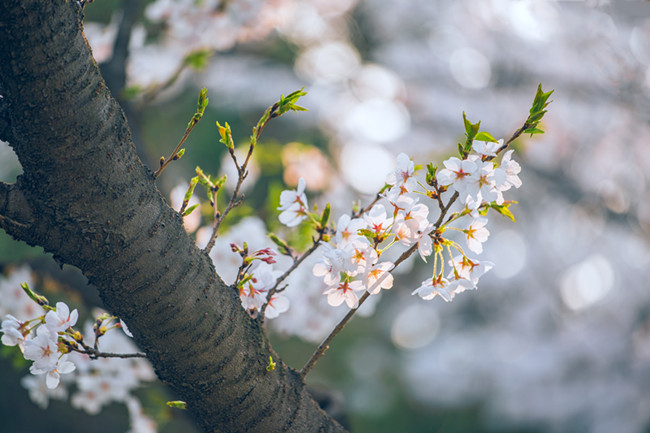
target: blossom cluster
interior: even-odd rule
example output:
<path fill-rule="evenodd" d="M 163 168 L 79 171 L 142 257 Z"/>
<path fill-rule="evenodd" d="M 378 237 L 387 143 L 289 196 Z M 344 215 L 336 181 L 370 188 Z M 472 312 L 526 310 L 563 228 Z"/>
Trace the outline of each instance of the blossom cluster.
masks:
<path fill-rule="evenodd" d="M 65 332 L 77 323 L 78 313 L 76 309 L 71 312 L 66 304 L 62 302 L 58 302 L 55 309 L 50 310 L 44 317 L 23 322 L 12 315 L 7 315 L 0 330 L 3 334 L 1 341 L 5 346 L 19 346 L 26 360 L 33 361 L 29 371 L 35 375 L 45 374 L 47 387 L 51 389 L 58 387 L 61 374 L 71 373 L 75 369 L 75 365 L 68 360 L 69 351 L 66 345 L 59 342 L 59 338 L 64 339 L 70 335 Z"/>
<path fill-rule="evenodd" d="M 21 383 L 28 391 L 31 400 L 43 409 L 48 407 L 50 399 L 65 400 L 71 392 L 70 402 L 72 406 L 93 415 L 99 413 L 103 407 L 113 402 L 119 402 L 126 405 L 130 415 L 132 431 L 153 432 L 157 430 L 154 421 L 142 413 L 139 401 L 131 394 L 142 382 L 155 380 L 155 374 L 149 363 L 143 358 L 119 359 L 115 357 L 92 359 L 89 355 L 70 349 L 81 346 L 81 342 L 104 352 L 121 353 L 133 353 L 139 351 L 129 338 L 130 334 L 124 323 L 115 324 L 110 328 L 121 328 L 124 332 L 98 332 L 90 320 L 83 325 L 83 334 L 74 329 L 80 316 L 76 309 L 72 310 L 65 302 L 57 302 L 55 307 L 45 306 L 47 313 L 37 316 L 41 306 L 26 294 L 27 289 L 21 289 L 18 282 L 23 280 L 22 287 L 29 287 L 32 278 L 27 267 L 11 272 L 7 278 L 0 279 L 0 295 L 3 300 L 0 311 L 4 318 L 0 329 L 2 333 L 1 342 L 7 346 L 18 346 L 26 360 L 32 361 L 29 375 L 22 378 Z M 98 312 L 99 317 L 109 315 Z"/>
<path fill-rule="evenodd" d="M 462 245 L 457 242 L 451 233 L 460 231 L 468 250 L 479 255 L 489 235 L 486 215 L 489 208 L 493 208 L 506 215 L 509 202 L 504 201 L 503 192 L 521 185 L 519 164 L 512 160 L 512 150 L 505 152 L 499 164 L 494 160 L 503 148 L 503 140 L 495 141 L 474 141 L 472 147 L 473 153 L 447 159 L 442 169 L 434 176 L 427 176 L 426 184 L 418 180 L 415 163 L 404 153 L 398 154 L 396 170 L 386 177 L 387 191 L 371 207 L 351 215 L 344 214 L 338 219 L 333 236 L 321 242 L 320 257 L 312 269 L 313 275 L 321 278 L 327 288 L 323 291 L 330 305 L 337 306 L 345 302 L 349 308 L 358 308 L 361 293 L 365 292 L 374 295 L 393 286 L 392 270 L 400 263 L 382 258 L 388 249 L 398 245 L 412 250 L 416 249 L 424 262 L 433 254 L 433 274 L 412 292 L 427 300 L 440 296 L 449 303 L 457 293 L 476 288 L 479 278 L 493 267 L 493 263 L 468 257 Z M 282 191 L 280 207 L 280 222 L 293 228 L 309 217 L 304 179 L 301 179 L 296 190 Z M 447 190 L 453 191 L 449 196 L 448 206 L 444 204 L 442 196 Z M 454 201 L 461 205 L 459 209 L 447 215 Z M 433 208 L 440 208 L 442 213 L 433 218 Z M 451 226 L 452 222 L 459 222 L 459 227 Z"/>

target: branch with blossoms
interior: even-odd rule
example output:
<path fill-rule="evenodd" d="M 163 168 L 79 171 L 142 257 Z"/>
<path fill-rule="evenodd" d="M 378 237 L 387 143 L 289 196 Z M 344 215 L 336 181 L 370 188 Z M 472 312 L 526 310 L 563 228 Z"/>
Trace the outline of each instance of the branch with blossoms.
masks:
<path fill-rule="evenodd" d="M 319 214 L 310 210 L 306 193 L 306 181 L 301 177 L 295 190 L 285 190 L 280 194 L 279 221 L 290 229 L 308 222 L 315 231 L 311 246 L 300 255 L 284 240 L 273 234 L 268 234 L 281 253 L 292 259 L 292 264 L 283 272 L 273 268 L 276 252 L 267 248 L 250 253 L 248 246 L 231 245 L 232 251 L 239 254 L 242 260 L 233 286 L 238 292 L 242 305 L 252 316 L 260 319 L 276 317 L 289 309 L 289 300 L 282 293 L 287 286 L 282 284 L 310 256 L 319 253 L 318 262 L 312 266 L 312 274 L 323 281 L 326 288 L 323 293 L 329 305 L 336 307 L 345 303 L 350 310 L 323 341 L 299 372 L 304 377 L 325 352 L 333 339 L 344 327 L 368 298 L 393 287 L 395 269 L 417 251 L 424 263 L 431 259 L 432 274 L 411 292 L 428 301 L 440 297 L 448 303 L 464 291 L 477 289 L 479 278 L 495 266 L 491 262 L 481 261 L 466 253 L 466 248 L 477 256 L 483 252 L 483 244 L 489 236 L 487 215 L 490 209 L 514 221 L 510 206 L 516 203 L 503 197 L 507 190 L 521 187 L 519 164 L 512 159 L 513 150 L 506 150 L 510 144 L 524 133 L 535 134 L 543 132 L 539 124 L 545 114 L 551 92 L 543 92 L 540 84 L 526 121 L 507 141 L 495 139 L 490 133 L 480 130 L 480 122 L 472 123 L 463 112 L 466 140 L 458 145 L 458 156 L 444 160 L 442 169 L 429 162 L 423 182 L 413 161 L 404 153 L 398 154 L 396 170 L 386 176 L 386 184 L 369 204 L 362 208 L 354 206 L 350 214 L 341 215 L 334 225 L 330 221 L 330 204 Z M 197 169 L 198 177 L 191 182 L 182 209 L 184 214 L 192 209 L 185 209 L 195 185 L 200 182 L 212 193 L 211 203 L 215 209 L 213 232 L 205 250 L 209 252 L 214 245 L 221 224 L 227 213 L 244 199 L 239 190 L 247 175 L 247 167 L 260 134 L 270 119 L 296 107 L 293 103 L 305 93 L 297 90 L 268 109 L 253 130 L 247 155 L 241 165 L 237 159 L 229 125 L 222 126 L 217 123 L 221 140 L 227 147 L 238 172 L 238 180 L 231 198 L 222 215 L 216 209 L 216 194 L 226 179 L 214 180 Z M 385 260 L 386 252 L 392 248 L 404 249 L 396 261 Z"/>
<path fill-rule="evenodd" d="M 453 157 L 443 162 L 444 168 L 439 171 L 432 163 L 427 166 L 426 186 L 416 181 L 414 164 L 404 152 L 398 156 L 397 170 L 387 176 L 387 184 L 392 186 L 384 195 L 380 194 L 364 211 L 363 217 L 344 215 L 338 220 L 335 243 L 325 243 L 322 258 L 313 268 L 314 275 L 322 278 L 328 289 L 324 292 L 330 305 L 337 306 L 345 302 L 350 310 L 319 346 L 300 371 L 301 376 L 305 376 L 329 347 L 331 342 L 369 297 L 393 286 L 392 271 L 417 250 L 424 262 L 433 253 L 433 275 L 412 292 L 427 301 L 439 296 L 449 303 L 459 293 L 477 288 L 479 278 L 493 267 L 493 263 L 469 258 L 459 243 L 444 236 L 447 230 L 458 231 L 464 235 L 467 248 L 476 254 L 480 254 L 489 235 L 486 214 L 490 208 L 515 221 L 508 207 L 515 202 L 504 200 L 503 193 L 513 187 L 520 188 L 521 182 L 518 176 L 521 168 L 512 158 L 512 150 L 506 151 L 499 164 L 492 162 L 513 141 L 523 133 L 537 134 L 543 132 L 538 125 L 546 111 L 547 101 L 552 92 L 543 93 L 540 84 L 528 118 L 507 142 L 494 139 L 489 133 L 480 131 L 480 122 L 473 124 L 463 114 L 466 131 L 466 143 L 458 145 L 460 158 Z M 382 254 L 396 243 L 409 248 L 393 263 L 379 261 Z M 429 209 L 415 193 L 436 201 L 440 212 L 434 224 L 428 221 Z M 464 216 L 470 217 L 471 221 L 464 229 L 448 225 Z M 301 217 L 301 200 L 295 200 L 293 218 L 283 218 L 292 222 Z M 452 207 L 459 199 L 463 209 L 448 215 Z M 393 212 L 388 212 L 380 200 L 380 196 L 387 201 Z M 445 252 L 451 269 L 445 278 Z M 446 203 L 442 197 L 450 189 L 455 190 Z M 281 205 L 280 209 L 287 213 L 288 208 Z M 358 291 L 364 292 L 359 299 Z"/>
<path fill-rule="evenodd" d="M 24 358 L 33 361 L 29 371 L 35 375 L 46 374 L 46 386 L 51 390 L 58 386 L 61 374 L 71 373 L 76 367 L 74 363 L 68 360 L 68 355 L 73 352 L 88 355 L 89 359 L 108 358 L 141 358 L 147 356 L 142 353 L 133 353 L 123 354 L 100 351 L 98 347 L 99 338 L 106 334 L 110 329 L 121 328 L 129 335 L 126 325 L 121 321 L 111 324 L 117 317 L 104 314 L 97 318 L 93 327 L 95 338 L 93 346 L 86 344 L 81 333 L 73 328 L 78 318 L 78 310 L 70 311 L 68 305 L 63 302 L 57 302 L 55 307 L 52 307 L 46 297 L 36 294 L 26 283 L 22 283 L 21 287 L 28 296 L 45 310 L 46 314 L 28 320 L 22 321 L 11 315 L 7 315 L 1 326 L 0 330 L 3 334 L 1 341 L 5 346 L 19 346 Z"/>

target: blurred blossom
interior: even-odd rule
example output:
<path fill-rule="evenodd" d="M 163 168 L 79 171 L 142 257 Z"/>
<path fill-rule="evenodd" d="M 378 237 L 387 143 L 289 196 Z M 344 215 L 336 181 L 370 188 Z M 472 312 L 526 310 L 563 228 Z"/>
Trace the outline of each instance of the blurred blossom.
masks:
<path fill-rule="evenodd" d="M 508 0 L 509 6 L 508 15 L 510 19 L 510 24 L 517 34 L 527 39 L 538 41 L 547 40 L 556 25 L 556 17 L 557 13 L 553 2 L 547 1 L 538 1 L 528 0 L 518 1 Z"/>
<path fill-rule="evenodd" d="M 391 338 L 393 343 L 397 346 L 404 349 L 417 349 L 425 346 L 435 339 L 438 333 L 440 326 L 440 321 L 437 313 L 430 305 L 416 304 L 412 304 L 403 309 L 397 316 L 393 322 L 391 329 Z"/>
<path fill-rule="evenodd" d="M 296 61 L 295 68 L 298 75 L 318 83 L 334 83 L 345 79 L 353 75 L 359 66 L 360 60 L 359 54 L 353 46 L 347 43 L 338 41 L 331 41 L 308 49 L 301 53 Z"/>
<path fill-rule="evenodd" d="M 629 42 L 631 51 L 639 62 L 646 66 L 650 66 L 650 22 L 644 22 L 643 24 L 632 29 Z"/>
<path fill-rule="evenodd" d="M 453 52 L 449 60 L 450 69 L 454 78 L 460 85 L 469 89 L 480 89 L 485 87 L 489 84 L 491 76 L 491 68 L 488 59 L 480 52 L 470 48 L 462 48 Z"/>
<path fill-rule="evenodd" d="M 8 143 L 0 140 L 0 180 L 7 182 L 15 181 L 15 175 L 21 172 L 21 166 L 15 153 Z"/>
<path fill-rule="evenodd" d="M 608 260 L 604 257 L 600 255 L 594 255 L 589 257 L 582 262 L 573 266 L 566 271 L 561 279 L 560 286 L 562 298 L 565 304 L 572 310 L 582 310 L 601 300 L 612 290 L 614 282 L 614 272 Z"/>
<path fill-rule="evenodd" d="M 342 147 L 339 159 L 339 168 L 343 177 L 348 184 L 361 193 L 371 195 L 377 193 L 385 183 L 386 174 L 393 170 L 394 166 L 395 157 L 389 152 L 380 146 L 355 142 L 349 142 Z"/>
<path fill-rule="evenodd" d="M 283 179 L 286 185 L 298 185 L 298 181 L 301 177 L 305 179 L 307 189 L 311 191 L 319 191 L 326 188 L 332 175 L 332 168 L 325 156 L 318 148 L 312 146 L 294 142 L 286 144 L 283 148 L 282 153 L 282 161 L 284 166 Z"/>
<path fill-rule="evenodd" d="M 328 29 L 327 23 L 314 6 L 306 2 L 297 2 L 290 7 L 285 8 L 282 15 L 282 20 L 278 30 L 291 40 L 300 43 L 307 43 L 319 40 Z"/>
<path fill-rule="evenodd" d="M 351 81 L 351 86 L 355 96 L 361 100 L 373 99 L 375 98 L 389 100 L 404 96 L 405 88 L 403 81 L 393 72 L 381 65 L 373 64 L 364 64 Z"/>
<path fill-rule="evenodd" d="M 237 271 L 242 261 L 241 256 L 233 252 L 230 244 L 233 243 L 242 246 L 245 241 L 248 245 L 250 251 L 254 251 L 269 247 L 274 247 L 274 245 L 266 235 L 267 231 L 266 227 L 263 221 L 256 217 L 246 217 L 226 232 L 221 234 L 217 238 L 214 246 L 209 255 L 213 261 L 216 270 L 226 284 L 233 284 L 237 275 Z M 204 226 L 197 231 L 196 236 L 196 240 L 198 248 L 203 248 L 208 242 L 213 230 L 211 226 Z M 290 260 L 286 257 L 277 257 L 278 264 L 282 265 L 286 264 L 285 259 Z"/>
<path fill-rule="evenodd" d="M 524 239 L 517 231 L 500 229 L 495 231 L 490 246 L 485 253 L 485 257 L 494 262 L 495 266 L 492 272 L 500 278 L 507 279 L 512 277 L 523 271 L 527 263 L 527 252 L 528 248 Z"/>
<path fill-rule="evenodd" d="M 407 110 L 401 103 L 384 99 L 371 99 L 355 105 L 348 115 L 345 122 L 345 126 L 349 133 L 363 140 L 373 141 L 379 143 L 386 143 L 395 141 L 402 137 L 407 131 L 409 127 L 409 115 Z"/>
<path fill-rule="evenodd" d="M 144 88 L 151 85 L 160 84 L 165 82 L 178 70 L 182 63 L 184 55 L 184 50 L 177 48 L 154 46 L 146 46 L 137 50 L 132 57 L 127 66 L 128 85 L 138 85 Z"/>

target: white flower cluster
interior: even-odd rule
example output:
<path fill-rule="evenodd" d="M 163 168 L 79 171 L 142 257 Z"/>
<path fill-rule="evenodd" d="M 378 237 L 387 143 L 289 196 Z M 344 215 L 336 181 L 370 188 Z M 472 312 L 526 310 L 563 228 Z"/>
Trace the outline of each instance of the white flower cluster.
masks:
<path fill-rule="evenodd" d="M 65 341 L 75 344 L 72 327 L 76 325 L 78 318 L 78 310 L 71 311 L 65 302 L 57 302 L 56 307 L 44 315 L 38 316 L 39 306 L 20 287 L 20 283 L 32 284 L 31 275 L 28 267 L 23 267 L 0 279 L 0 312 L 5 318 L 1 323 L 2 343 L 8 346 L 18 346 L 26 359 L 32 361 L 29 374 L 20 381 L 28 391 L 31 400 L 41 408 L 46 409 L 51 398 L 62 400 L 67 398 L 70 390 L 74 390 L 70 400 L 73 407 L 83 410 L 92 415 L 99 413 L 102 407 L 114 402 L 124 403 L 129 410 L 133 432 L 153 432 L 157 430 L 154 422 L 141 412 L 139 401 L 131 394 L 142 382 L 155 380 L 156 376 L 150 364 L 143 358 L 120 359 L 116 358 L 100 358 L 92 361 L 88 355 L 69 350 Z M 122 322 L 123 332 L 108 332 L 98 341 L 98 347 L 102 352 L 131 353 L 139 351 L 128 337 L 128 331 Z M 84 326 L 84 342 L 92 346 L 95 338 L 93 323 L 89 321 Z"/>
<path fill-rule="evenodd" d="M 463 232 L 468 249 L 479 255 L 489 235 L 485 215 L 489 206 L 504 206 L 503 192 L 514 186 L 518 187 L 522 184 L 518 176 L 521 167 L 511 159 L 512 150 L 505 153 L 499 165 L 492 160 L 503 144 L 501 140 L 497 142 L 474 141 L 473 146 L 475 153 L 462 160 L 454 157 L 444 161 L 445 168 L 440 170 L 431 190 L 417 180 L 414 162 L 404 153 L 398 154 L 396 170 L 388 175 L 386 181 L 391 187 L 384 195 L 382 200 L 356 217 L 344 215 L 339 218 L 336 227 L 336 235 L 322 246 L 320 259 L 313 267 L 313 274 L 321 278 L 327 287 L 324 292 L 330 305 L 337 306 L 344 302 L 351 308 L 357 308 L 360 293 L 367 291 L 372 295 L 392 287 L 394 262 L 381 259 L 386 250 L 396 244 L 411 248 L 416 244 L 420 257 L 426 262 L 428 257 L 435 254 L 433 276 L 423 282 L 413 293 L 427 300 L 439 296 L 450 302 L 455 295 L 463 291 L 476 288 L 480 276 L 492 268 L 492 263 L 469 258 L 458 243 L 443 236 L 447 229 Z M 308 217 L 307 199 L 304 193 L 305 183 L 302 178 L 296 191 L 282 191 L 280 221 L 289 227 L 296 226 Z M 463 207 L 460 211 L 452 213 L 444 223 L 430 221 L 430 206 L 437 208 L 443 203 L 438 196 L 448 188 L 456 191 Z M 465 227 L 450 227 L 450 223 L 466 216 L 471 218 Z M 422 196 L 433 197 L 428 204 L 419 201 Z M 445 278 L 444 261 L 449 264 L 450 270 Z M 443 253 L 446 249 L 448 257 L 445 261 Z"/>
<path fill-rule="evenodd" d="M 19 346 L 25 358 L 34 362 L 30 368 L 30 372 L 35 375 L 46 374 L 46 386 L 51 389 L 58 387 L 61 374 L 71 373 L 75 369 L 75 365 L 68 360 L 68 354 L 63 345 L 59 345 L 59 338 L 66 338 L 65 331 L 76 324 L 78 316 L 77 310 L 70 311 L 68 306 L 62 302 L 57 302 L 55 310 L 51 310 L 45 315 L 43 324 L 40 323 L 41 319 L 22 321 L 12 315 L 8 314 L 3 322 L 0 330 L 3 334 L 1 341 L 6 346 Z"/>

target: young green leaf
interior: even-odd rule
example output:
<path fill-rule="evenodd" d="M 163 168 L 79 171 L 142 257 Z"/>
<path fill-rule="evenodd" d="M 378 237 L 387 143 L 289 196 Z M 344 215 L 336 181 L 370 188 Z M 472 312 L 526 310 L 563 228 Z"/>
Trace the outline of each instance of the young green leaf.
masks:
<path fill-rule="evenodd" d="M 187 405 L 186 402 L 182 401 L 167 401 L 166 404 L 168 406 L 174 408 L 185 410 L 187 409 Z"/>

